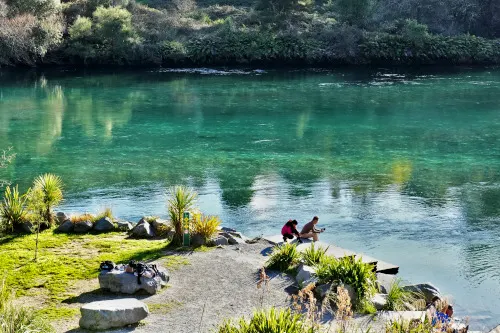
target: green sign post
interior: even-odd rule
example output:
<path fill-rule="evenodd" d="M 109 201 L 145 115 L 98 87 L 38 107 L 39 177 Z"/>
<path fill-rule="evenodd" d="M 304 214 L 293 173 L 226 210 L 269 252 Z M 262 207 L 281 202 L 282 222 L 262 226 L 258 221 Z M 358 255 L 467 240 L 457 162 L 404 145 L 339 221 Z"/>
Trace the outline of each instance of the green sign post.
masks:
<path fill-rule="evenodd" d="M 190 213 L 186 211 L 186 212 L 183 213 L 183 225 L 184 229 L 183 240 L 183 246 L 190 246 L 190 225 L 189 221 L 190 217 Z"/>

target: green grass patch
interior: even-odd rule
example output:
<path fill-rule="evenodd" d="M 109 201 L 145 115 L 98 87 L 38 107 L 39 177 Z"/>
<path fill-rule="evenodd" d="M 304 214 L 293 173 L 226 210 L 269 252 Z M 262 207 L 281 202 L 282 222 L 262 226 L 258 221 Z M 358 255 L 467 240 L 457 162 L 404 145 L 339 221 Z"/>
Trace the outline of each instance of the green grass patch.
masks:
<path fill-rule="evenodd" d="M 151 313 L 158 314 L 166 314 L 171 311 L 175 308 L 179 307 L 183 304 L 182 303 L 177 301 L 170 301 L 166 303 L 149 303 L 147 304 L 149 309 Z"/>
<path fill-rule="evenodd" d="M 54 234 L 51 229 L 41 233 L 39 239 L 39 256 L 37 262 L 33 261 L 36 235 L 24 235 L 16 237 L 9 236 L 0 238 L 0 261 L 6 274 L 6 282 L 9 287 L 15 290 L 17 296 L 24 296 L 43 295 L 45 299 L 43 308 L 36 309 L 44 316 L 52 319 L 76 315 L 75 309 L 61 306 L 62 301 L 73 296 L 75 291 L 71 289 L 76 281 L 97 278 L 99 265 L 103 260 L 111 260 L 117 263 L 125 263 L 131 260 L 145 261 L 158 259 L 165 256 L 164 251 L 168 243 L 158 240 L 141 240 L 125 239 L 123 233 L 94 234 L 78 235 Z M 182 256 L 171 255 L 160 261 L 166 268 L 173 269 L 190 262 Z"/>

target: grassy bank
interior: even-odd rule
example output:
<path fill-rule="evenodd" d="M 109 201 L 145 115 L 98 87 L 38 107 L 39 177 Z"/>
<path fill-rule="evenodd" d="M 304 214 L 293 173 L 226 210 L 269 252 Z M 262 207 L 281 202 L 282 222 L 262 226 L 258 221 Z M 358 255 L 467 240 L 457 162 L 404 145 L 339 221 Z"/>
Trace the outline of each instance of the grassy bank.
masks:
<path fill-rule="evenodd" d="M 38 261 L 33 261 L 36 235 L 8 236 L 0 238 L 0 262 L 2 262 L 2 269 L 5 273 L 7 285 L 15 290 L 18 301 L 36 309 L 44 317 L 53 320 L 76 315 L 79 309 L 69 306 L 70 301 L 82 292 L 99 292 L 95 290 L 85 290 L 93 284 L 79 282 L 97 278 L 99 264 L 105 260 L 111 260 L 118 263 L 134 260 L 152 260 L 164 257 L 161 261 L 162 265 L 168 268 L 174 268 L 180 265 L 188 263 L 186 259 L 180 256 L 165 256 L 165 250 L 168 242 L 157 240 L 136 240 L 126 239 L 123 233 L 117 233 L 94 235 L 77 235 L 55 234 L 50 230 L 40 233 Z"/>

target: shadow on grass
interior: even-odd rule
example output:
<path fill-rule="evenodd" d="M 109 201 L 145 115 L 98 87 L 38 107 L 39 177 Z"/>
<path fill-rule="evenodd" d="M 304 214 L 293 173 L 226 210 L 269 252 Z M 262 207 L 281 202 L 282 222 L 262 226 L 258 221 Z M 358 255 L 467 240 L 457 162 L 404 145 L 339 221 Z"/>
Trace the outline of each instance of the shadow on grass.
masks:
<path fill-rule="evenodd" d="M 91 291 L 82 293 L 79 295 L 70 297 L 62 301 L 61 303 L 68 304 L 83 304 L 97 301 L 112 300 L 122 299 L 129 298 L 135 298 L 141 300 L 145 299 L 152 296 L 145 291 L 141 290 L 137 292 L 132 295 L 115 293 L 101 289 L 96 289 Z"/>
<path fill-rule="evenodd" d="M 139 327 L 144 325 L 140 323 L 137 324 L 129 325 L 125 327 L 113 329 L 111 329 L 103 331 L 97 331 L 100 332 L 112 332 L 115 330 L 122 332 L 132 332 L 134 331 Z M 65 332 L 68 333 L 78 333 L 97 332 L 95 331 L 90 331 L 79 328 L 76 328 Z"/>

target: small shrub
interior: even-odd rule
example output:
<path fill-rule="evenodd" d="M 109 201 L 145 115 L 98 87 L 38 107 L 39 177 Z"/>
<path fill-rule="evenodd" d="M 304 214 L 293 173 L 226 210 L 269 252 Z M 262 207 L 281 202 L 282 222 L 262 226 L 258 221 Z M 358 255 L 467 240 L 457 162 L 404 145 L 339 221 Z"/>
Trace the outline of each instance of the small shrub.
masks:
<path fill-rule="evenodd" d="M 326 257 L 317 265 L 316 274 L 319 280 L 319 283 L 341 283 L 349 285 L 354 289 L 357 299 L 352 302 L 357 305 L 358 309 L 362 302 L 372 296 L 376 290 L 375 286 L 376 276 L 373 270 L 373 266 L 368 264 L 363 263 L 361 258 L 356 260 L 356 259 L 349 257 L 344 257 L 340 259 L 337 259 L 333 257 Z"/>
<path fill-rule="evenodd" d="M 5 190 L 3 203 L 1 203 L 0 208 L 0 217 L 3 223 L 0 225 L 1 229 L 8 229 L 12 230 L 15 226 L 24 222 L 27 212 L 25 208 L 26 199 L 24 195 L 20 195 L 17 186 L 12 188 L 8 185 Z"/>
<path fill-rule="evenodd" d="M 284 244 L 275 246 L 266 264 L 267 268 L 272 269 L 276 269 L 283 272 L 287 271 L 298 263 L 300 259 L 300 255 L 297 249 L 295 244 L 289 243 Z"/>
<path fill-rule="evenodd" d="M 62 181 L 59 177 L 52 174 L 45 174 L 35 178 L 32 189 L 28 195 L 30 197 L 31 205 L 34 211 L 38 211 L 40 214 L 49 225 L 52 225 L 54 220 L 54 215 L 52 211 L 53 207 L 57 206 L 63 199 L 62 187 L 63 187 Z"/>
<path fill-rule="evenodd" d="M 148 216 L 144 218 L 148 223 L 152 223 L 157 221 L 160 218 L 156 216 Z"/>
<path fill-rule="evenodd" d="M 221 223 L 219 217 L 215 216 L 205 216 L 201 214 L 196 214 L 194 217 L 192 227 L 193 233 L 202 236 L 205 240 L 209 240 L 216 234 Z"/>
<path fill-rule="evenodd" d="M 91 222 L 95 220 L 95 216 L 91 214 L 87 213 L 86 213 L 70 217 L 71 222 L 75 224 L 81 222 L 87 221 L 91 221 Z"/>
<path fill-rule="evenodd" d="M 320 246 L 316 248 L 314 243 L 312 243 L 310 247 L 306 248 L 306 249 L 302 254 L 302 259 L 306 265 L 310 266 L 314 266 L 321 262 L 326 256 L 326 251 L 327 253 L 328 248 L 325 249 Z"/>
<path fill-rule="evenodd" d="M 191 210 L 194 206 L 196 201 L 197 195 L 193 190 L 184 186 L 175 186 L 169 190 L 169 194 L 170 198 L 168 201 L 168 209 L 171 221 L 175 230 L 174 242 L 179 244 L 182 240 L 183 234 L 183 212 Z"/>
<path fill-rule="evenodd" d="M 302 315 L 292 313 L 290 309 L 284 309 L 276 310 L 275 308 L 271 308 L 268 312 L 263 310 L 255 312 L 248 322 L 243 317 L 236 323 L 229 321 L 224 322 L 215 332 L 222 333 L 275 333 L 279 332 L 296 333 L 314 332 L 314 329 L 304 321 Z"/>
<path fill-rule="evenodd" d="M 442 330 L 436 330 L 431 323 L 427 320 L 423 322 L 417 321 L 413 321 L 401 320 L 399 321 L 393 321 L 387 324 L 385 331 L 387 333 L 432 333 L 438 331 Z"/>
<path fill-rule="evenodd" d="M 0 332 L 5 333 L 47 333 L 54 332 L 53 328 L 47 323 L 36 316 L 36 312 L 26 308 L 13 305 L 11 298 L 12 294 L 11 289 L 6 287 L 5 279 L 0 287 Z"/>
<path fill-rule="evenodd" d="M 112 211 L 112 209 L 108 207 L 106 207 L 103 211 L 97 214 L 91 221 L 94 222 L 106 217 L 110 219 L 112 221 L 114 221 L 114 217 Z"/>
<path fill-rule="evenodd" d="M 161 237 L 165 237 L 169 235 L 173 228 L 172 225 L 168 224 L 169 225 L 162 224 L 158 224 L 155 230 L 156 236 Z"/>
<path fill-rule="evenodd" d="M 383 310 L 394 311 L 399 311 L 410 310 L 415 308 L 415 304 L 417 300 L 422 298 L 422 296 L 414 292 L 409 291 L 405 291 L 401 286 L 401 280 L 397 278 L 392 284 L 388 293 L 387 298 L 387 302 Z"/>

